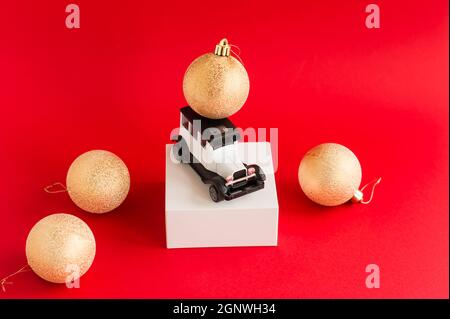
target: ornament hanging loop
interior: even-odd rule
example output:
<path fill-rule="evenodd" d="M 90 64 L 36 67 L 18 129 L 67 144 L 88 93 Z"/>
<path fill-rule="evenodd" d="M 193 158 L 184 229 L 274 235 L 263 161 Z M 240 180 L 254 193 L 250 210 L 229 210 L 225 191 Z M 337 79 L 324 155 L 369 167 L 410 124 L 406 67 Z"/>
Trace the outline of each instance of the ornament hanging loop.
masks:
<path fill-rule="evenodd" d="M 56 182 L 44 188 L 44 191 L 51 194 L 66 192 L 67 192 L 67 189 L 65 185 L 59 182 Z"/>
<path fill-rule="evenodd" d="M 230 46 L 230 51 L 233 55 L 234 56 L 240 61 L 242 65 L 244 65 L 243 61 L 240 56 L 241 52 L 240 48 L 237 46 L 232 44 L 228 45 Z M 239 52 L 235 52 L 232 48 L 236 48 L 238 51 Z"/>
<path fill-rule="evenodd" d="M 6 288 L 5 285 L 12 284 L 12 282 L 8 281 L 8 279 L 20 273 L 26 272 L 31 270 L 28 264 L 27 264 L 14 273 L 9 275 L 6 277 L 0 280 L 0 286 L 3 292 L 6 292 Z"/>
<path fill-rule="evenodd" d="M 358 203 L 364 204 L 368 204 L 372 201 L 374 194 L 375 188 L 381 181 L 381 177 L 378 178 L 370 182 L 363 186 L 360 190 L 356 190 L 354 195 L 352 199 L 353 202 Z M 366 201 L 364 201 L 364 193 L 363 195 L 364 190 L 370 185 L 372 185 L 372 189 L 370 194 L 370 198 Z"/>

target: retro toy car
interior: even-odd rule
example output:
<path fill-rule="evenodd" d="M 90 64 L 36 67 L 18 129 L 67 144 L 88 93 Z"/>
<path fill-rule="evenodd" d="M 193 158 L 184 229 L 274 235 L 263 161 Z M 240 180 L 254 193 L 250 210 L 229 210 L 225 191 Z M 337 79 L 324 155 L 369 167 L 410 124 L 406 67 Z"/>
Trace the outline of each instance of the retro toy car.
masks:
<path fill-rule="evenodd" d="M 172 148 L 174 158 L 180 162 L 189 164 L 200 177 L 204 184 L 209 184 L 209 195 L 214 202 L 219 202 L 223 200 L 231 200 L 264 188 L 265 174 L 259 165 L 243 163 L 240 159 L 237 144 L 241 137 L 240 133 L 229 119 L 210 119 L 197 114 L 191 107 L 187 106 L 180 110 L 180 125 L 179 134 L 171 138 L 175 143 Z"/>

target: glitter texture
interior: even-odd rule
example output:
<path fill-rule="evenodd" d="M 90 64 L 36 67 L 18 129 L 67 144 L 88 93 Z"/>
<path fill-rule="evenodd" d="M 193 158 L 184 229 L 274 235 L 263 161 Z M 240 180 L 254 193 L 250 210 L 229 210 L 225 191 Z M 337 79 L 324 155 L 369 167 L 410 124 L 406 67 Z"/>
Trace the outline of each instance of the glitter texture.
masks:
<path fill-rule="evenodd" d="M 360 186 L 362 175 L 361 167 L 358 159 L 351 150 L 339 144 L 331 143 L 326 143 L 317 146 L 307 152 L 300 164 L 298 174 L 299 181 L 302 189 L 308 198 L 319 204 L 327 206 L 336 206 L 345 203 L 351 199 Z"/>
<path fill-rule="evenodd" d="M 125 199 L 128 193 L 130 186 L 130 177 L 128 169 L 122 160 L 114 154 L 110 152 L 101 150 L 93 150 L 80 155 L 71 165 L 67 175 L 66 184 L 69 195 L 75 204 L 83 210 L 93 213 L 106 213 L 118 207 Z"/>
<path fill-rule="evenodd" d="M 241 63 L 235 58 L 231 56 L 228 57 L 218 56 L 212 53 L 207 53 L 194 60 L 188 68 L 184 76 L 183 85 L 183 89 L 184 95 L 189 105 L 198 113 L 206 117 L 213 119 L 225 118 L 237 112 L 244 105 L 249 93 L 249 80 L 247 72 Z"/>
<path fill-rule="evenodd" d="M 26 253 L 28 264 L 35 273 L 42 278 L 48 281 L 56 283 L 65 283 L 68 278 L 75 280 L 85 274 L 92 264 L 96 251 L 96 245 L 94 236 L 87 224 L 80 219 L 72 215 L 66 214 L 53 214 L 42 219 L 34 225 L 29 234 L 26 243 Z M 79 272 L 74 272 L 74 267 L 78 267 Z"/>

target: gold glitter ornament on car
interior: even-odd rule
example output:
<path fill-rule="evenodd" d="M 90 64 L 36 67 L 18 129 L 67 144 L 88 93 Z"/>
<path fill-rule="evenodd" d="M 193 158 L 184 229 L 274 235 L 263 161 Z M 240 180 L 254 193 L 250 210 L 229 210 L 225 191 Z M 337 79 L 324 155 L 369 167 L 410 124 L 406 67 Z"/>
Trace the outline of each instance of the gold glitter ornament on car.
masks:
<path fill-rule="evenodd" d="M 185 73 L 183 81 L 183 92 L 189 106 L 199 114 L 205 117 L 213 119 L 221 119 L 230 116 L 238 111 L 243 106 L 247 99 L 250 85 L 248 75 L 244 67 L 239 60 L 230 55 L 231 50 L 231 46 L 226 39 L 222 39 L 216 46 L 214 53 L 207 53 L 199 57 L 192 62 Z"/>

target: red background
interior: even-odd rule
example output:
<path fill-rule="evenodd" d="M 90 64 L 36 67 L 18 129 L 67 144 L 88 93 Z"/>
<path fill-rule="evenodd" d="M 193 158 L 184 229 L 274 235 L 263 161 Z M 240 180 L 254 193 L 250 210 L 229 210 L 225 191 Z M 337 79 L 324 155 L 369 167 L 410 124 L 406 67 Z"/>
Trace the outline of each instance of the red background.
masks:
<path fill-rule="evenodd" d="M 0 298 L 85 298 L 209 297 L 320 298 L 349 297 L 363 298 L 448 297 L 448 206 L 448 127 L 448 1 L 375 1 L 381 7 L 381 29 L 365 28 L 365 7 L 370 1 L 137 1 L 75 1 L 81 8 L 81 30 L 65 29 L 65 7 L 70 1 L 28 1 L 2 1 L 0 8 L 0 179 L 0 277 L 8 275 L 26 263 L 24 248 L 28 232 L 37 221 L 50 213 L 69 212 L 88 222 L 98 242 L 95 263 L 81 281 L 80 290 L 48 283 L 31 273 L 19 274 Z M 182 89 L 182 77 L 191 60 L 211 49 L 224 36 L 239 47 L 251 82 L 250 96 L 244 108 L 231 119 L 241 127 L 279 128 L 277 185 L 280 209 L 278 247 L 166 250 L 165 245 L 164 214 L 164 146 L 169 140 L 169 132 L 178 125 L 180 107 L 185 105 Z M 363 184 L 378 176 L 384 177 L 370 205 L 344 205 L 333 208 L 322 208 L 305 198 L 297 182 L 298 163 L 307 149 L 324 142 L 340 142 L 354 151 L 363 166 Z M 66 194 L 47 195 L 42 188 L 56 181 L 64 182 L 68 167 L 78 155 L 92 149 L 107 149 L 119 155 L 128 165 L 133 183 L 126 202 L 114 212 L 98 216 L 83 212 L 72 203 Z M 381 289 L 365 288 L 365 266 L 374 262 L 381 268 Z"/>

